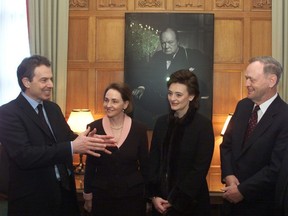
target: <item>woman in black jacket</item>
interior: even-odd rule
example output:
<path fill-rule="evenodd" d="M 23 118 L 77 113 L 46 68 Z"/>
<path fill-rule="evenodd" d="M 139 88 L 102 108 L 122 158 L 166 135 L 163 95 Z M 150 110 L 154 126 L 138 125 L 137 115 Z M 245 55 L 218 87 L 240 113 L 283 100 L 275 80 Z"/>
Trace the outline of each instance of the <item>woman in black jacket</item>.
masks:
<path fill-rule="evenodd" d="M 151 198 L 153 204 L 152 215 L 187 216 L 197 215 L 202 216 L 206 216 L 210 215 L 210 211 L 209 192 L 206 180 L 206 176 L 211 162 L 214 146 L 214 135 L 211 121 L 197 112 L 199 97 L 199 88 L 196 75 L 188 70 L 179 70 L 171 75 L 167 84 L 168 90 L 168 98 L 171 108 L 170 113 L 159 118 L 156 123 L 153 133 L 150 154 L 150 172 L 148 192 Z"/>
<path fill-rule="evenodd" d="M 88 125 L 92 130 L 96 128 L 96 133 L 101 135 L 105 134 L 112 135 L 117 143 L 115 147 L 107 147 L 113 154 L 103 154 L 99 158 L 87 155 L 84 184 L 84 195 L 85 203 L 84 208 L 96 216 L 146 216 L 145 182 L 147 181 L 148 167 L 148 145 L 147 130 L 144 125 L 134 120 L 129 116 L 132 112 L 132 92 L 126 84 L 122 83 L 112 83 L 106 89 L 104 93 L 104 100 L 103 105 L 106 115 L 101 119 L 96 120 Z"/>

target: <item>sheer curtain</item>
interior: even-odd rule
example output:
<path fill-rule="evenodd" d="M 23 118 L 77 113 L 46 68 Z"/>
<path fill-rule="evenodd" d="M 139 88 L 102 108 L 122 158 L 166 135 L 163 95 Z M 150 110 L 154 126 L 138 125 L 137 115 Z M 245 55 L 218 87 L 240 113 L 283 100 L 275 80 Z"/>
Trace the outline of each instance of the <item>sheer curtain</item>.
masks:
<path fill-rule="evenodd" d="M 17 79 L 16 71 L 18 66 L 23 59 L 24 58 L 30 55 L 29 49 L 28 34 L 27 20 L 26 7 L 26 1 L 20 0 L 7 1 L 0 1 L 0 64 L 0 105 L 6 103 L 15 98 L 19 94 L 20 90 Z"/>
<path fill-rule="evenodd" d="M 39 54 L 47 57 L 52 63 L 53 78 L 54 84 L 52 100 L 58 104 L 61 108 L 63 113 L 65 114 L 66 102 L 66 83 L 67 65 L 68 43 L 68 29 L 69 7 L 69 0 L 46 0 L 42 1 L 36 0 L 27 0 L 28 4 L 30 47 L 32 54 Z"/>

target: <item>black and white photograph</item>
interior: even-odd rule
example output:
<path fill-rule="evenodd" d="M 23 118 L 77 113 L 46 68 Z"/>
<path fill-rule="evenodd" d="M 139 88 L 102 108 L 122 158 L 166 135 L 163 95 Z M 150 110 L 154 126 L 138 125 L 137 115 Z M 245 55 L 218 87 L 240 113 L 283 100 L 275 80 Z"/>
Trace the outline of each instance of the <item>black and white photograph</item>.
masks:
<path fill-rule="evenodd" d="M 213 14 L 190 13 L 125 13 L 125 50 L 124 79 L 133 91 L 133 98 L 135 106 L 134 111 L 134 118 L 144 123 L 152 130 L 156 120 L 159 116 L 168 113 L 169 107 L 167 97 L 168 90 L 166 84 L 171 74 L 181 69 L 187 69 L 197 75 L 200 91 L 200 105 L 199 112 L 211 119 L 212 115 L 213 89 L 213 58 L 214 36 L 214 18 Z"/>

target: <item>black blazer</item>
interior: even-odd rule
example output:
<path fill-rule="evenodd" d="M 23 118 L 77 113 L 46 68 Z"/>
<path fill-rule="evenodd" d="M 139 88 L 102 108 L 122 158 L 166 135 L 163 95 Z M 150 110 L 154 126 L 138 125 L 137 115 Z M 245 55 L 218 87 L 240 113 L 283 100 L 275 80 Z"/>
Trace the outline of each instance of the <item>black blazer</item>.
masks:
<path fill-rule="evenodd" d="M 36 112 L 21 93 L 16 99 L 0 107 L 0 140 L 9 155 L 9 162 L 10 166 L 9 171 L 10 177 L 8 197 L 9 195 L 9 204 L 15 202 L 21 203 L 22 201 L 34 203 L 34 208 L 45 210 L 54 205 L 59 204 L 60 195 L 59 192 L 59 186 L 56 178 L 54 165 L 64 163 L 72 172 L 73 170 L 71 146 L 70 141 L 75 139 L 76 135 L 72 132 L 67 124 L 59 106 L 53 102 L 47 101 L 43 102 L 50 123 L 54 134 L 57 141 L 42 129 L 40 121 Z M 75 182 L 72 186 L 72 190 L 75 190 Z M 71 176 L 71 182 L 73 182 L 73 173 Z M 19 209 L 20 213 L 24 209 Z"/>
<path fill-rule="evenodd" d="M 286 151 L 283 159 L 282 166 L 280 170 L 279 176 L 276 185 L 276 194 L 275 192 L 277 215 L 288 216 L 288 148 L 286 148 Z"/>
<path fill-rule="evenodd" d="M 209 192 L 206 180 L 206 176 L 209 168 L 213 153 L 214 147 L 214 136 L 212 122 L 197 112 L 194 117 L 185 127 L 182 136 L 181 142 L 177 143 L 179 147 L 178 155 L 177 159 L 172 162 L 176 167 L 176 183 L 168 194 L 168 200 L 177 211 L 181 212 L 181 215 L 209 215 Z M 160 168 L 163 162 L 161 159 L 161 154 L 164 140 L 168 126 L 168 115 L 164 115 L 157 120 L 153 133 L 149 159 L 150 172 L 149 179 L 149 185 L 148 190 L 150 197 L 158 196 L 164 198 L 159 185 L 161 180 L 160 172 Z"/>
<path fill-rule="evenodd" d="M 254 104 L 250 99 L 246 98 L 240 101 L 238 104 L 223 138 L 223 142 L 220 146 L 221 161 L 222 179 L 228 175 L 235 175 L 240 182 L 238 189 L 244 197 L 244 202 L 264 203 L 273 206 L 276 181 L 283 157 L 285 149 L 288 143 L 288 106 L 278 95 L 268 108 L 257 125 L 253 133 L 247 140 L 244 146 L 243 143 L 249 117 L 252 111 Z"/>
<path fill-rule="evenodd" d="M 99 158 L 87 155 L 85 172 L 84 189 L 86 193 L 94 192 L 93 197 L 100 197 L 104 195 L 106 197 L 123 197 L 139 195 L 139 196 L 144 198 L 144 187 L 147 180 L 148 164 L 148 140 L 146 127 L 140 123 L 132 119 L 132 124 L 128 135 L 124 142 L 119 149 L 115 147 L 109 148 L 112 152 L 112 154 L 103 154 Z M 97 134 L 106 134 L 102 125 L 102 119 L 99 119 L 88 125 L 91 129 L 96 128 L 97 130 Z"/>

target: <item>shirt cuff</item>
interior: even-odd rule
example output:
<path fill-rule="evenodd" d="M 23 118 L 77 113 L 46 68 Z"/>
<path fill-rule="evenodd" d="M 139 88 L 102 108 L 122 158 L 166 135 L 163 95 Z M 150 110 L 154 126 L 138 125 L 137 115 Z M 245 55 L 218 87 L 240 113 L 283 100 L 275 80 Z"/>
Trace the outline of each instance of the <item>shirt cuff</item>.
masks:
<path fill-rule="evenodd" d="M 89 201 L 90 199 L 91 201 L 93 197 L 92 193 L 84 193 L 83 191 L 83 196 L 84 200 Z"/>

